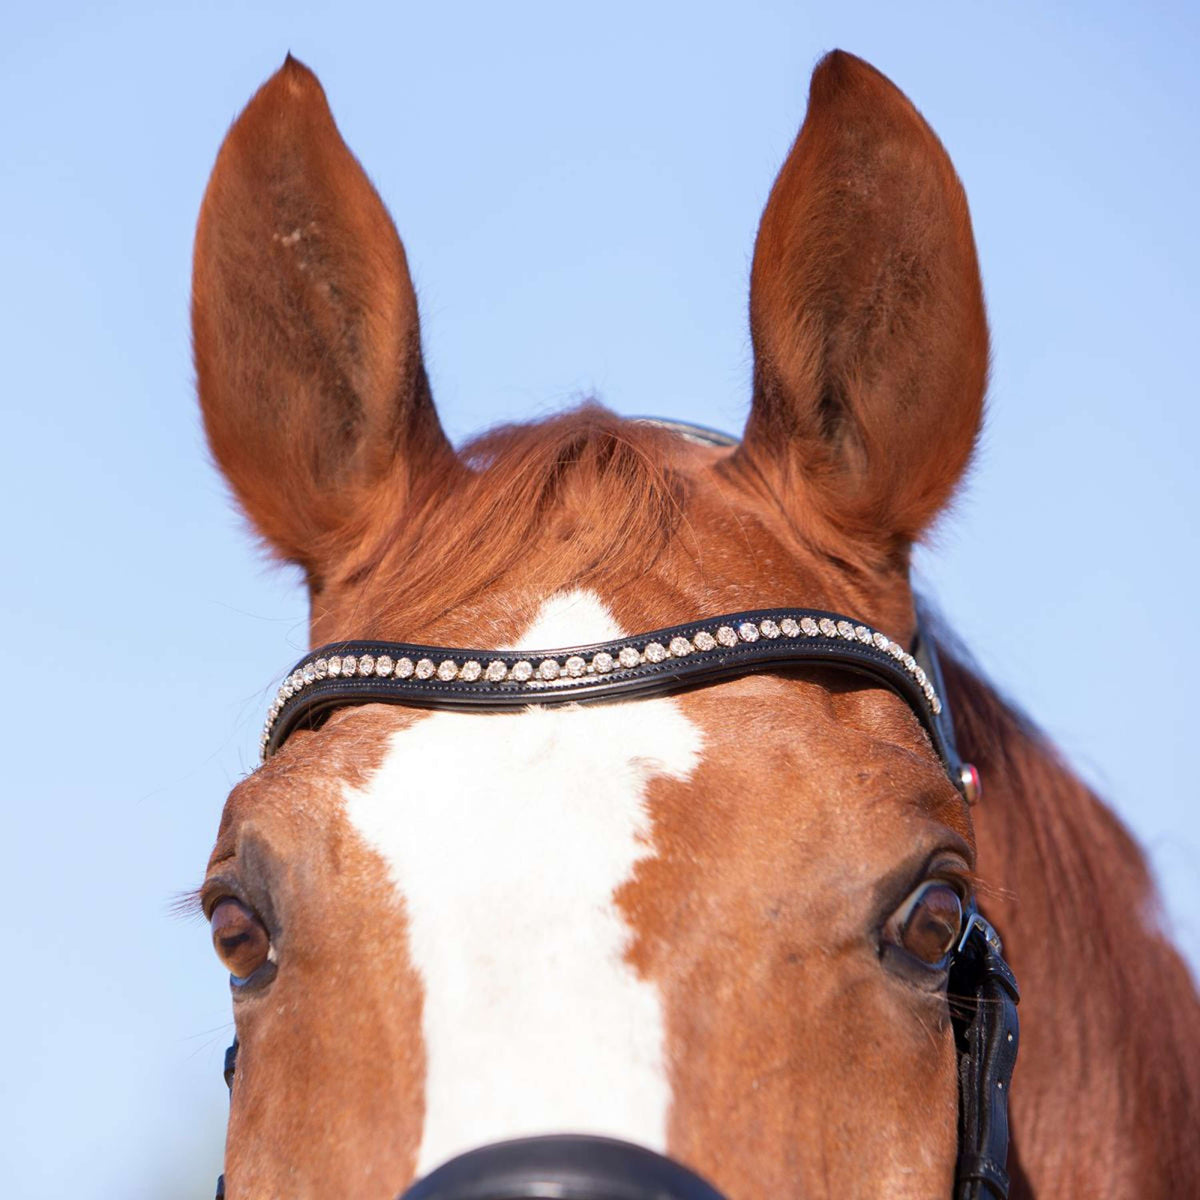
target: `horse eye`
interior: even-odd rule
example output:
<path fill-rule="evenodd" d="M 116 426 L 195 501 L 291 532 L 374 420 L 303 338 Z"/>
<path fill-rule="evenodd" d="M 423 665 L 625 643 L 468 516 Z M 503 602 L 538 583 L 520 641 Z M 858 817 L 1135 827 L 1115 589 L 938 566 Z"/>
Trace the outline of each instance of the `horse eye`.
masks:
<path fill-rule="evenodd" d="M 938 880 L 928 880 L 915 890 L 896 913 L 889 930 L 889 937 L 911 956 L 931 966 L 941 963 L 954 947 L 960 933 L 963 917 L 963 904 L 959 892 L 949 883 Z"/>
<path fill-rule="evenodd" d="M 211 932 L 214 949 L 223 964 L 237 980 L 246 979 L 267 962 L 271 949 L 270 938 L 264 925 L 253 911 L 236 899 L 227 896 L 215 906 L 211 915 Z"/>

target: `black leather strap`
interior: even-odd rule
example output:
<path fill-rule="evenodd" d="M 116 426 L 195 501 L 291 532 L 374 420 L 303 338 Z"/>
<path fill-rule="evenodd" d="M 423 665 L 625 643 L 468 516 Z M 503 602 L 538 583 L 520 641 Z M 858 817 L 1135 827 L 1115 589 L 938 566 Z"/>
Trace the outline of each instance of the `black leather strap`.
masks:
<path fill-rule="evenodd" d="M 239 1049 L 239 1042 L 236 1036 L 225 1052 L 223 1076 L 228 1089 L 232 1091 L 236 1068 L 237 1057 Z"/>
<path fill-rule="evenodd" d="M 960 787 L 960 766 L 950 721 L 936 689 L 931 640 L 917 634 L 925 666 L 900 645 L 879 632 L 843 616 L 819 610 L 778 608 L 735 613 L 657 630 L 616 641 L 545 650 L 500 651 L 372 641 L 350 641 L 326 645 L 304 656 L 287 677 L 271 710 L 262 745 L 264 759 L 274 754 L 296 728 L 313 728 L 333 709 L 347 705 L 379 702 L 440 709 L 493 710 L 562 703 L 631 699 L 715 682 L 753 672 L 809 665 L 832 665 L 857 672 L 887 686 L 908 703 L 924 725 L 953 782 Z M 498 681 L 487 678 L 487 667 L 500 663 L 505 675 Z M 622 650 L 636 652 L 636 665 L 620 665 Z M 602 672 L 593 667 L 599 656 L 608 656 L 613 665 Z M 340 666 L 348 658 L 356 665 L 350 677 L 340 672 Z M 446 679 L 435 672 L 445 663 L 456 672 Z M 554 677 L 542 678 L 542 664 L 553 664 Z M 383 676 L 374 667 L 382 660 L 391 665 Z M 670 650 L 673 643 L 690 647 L 677 655 Z M 364 657 L 373 665 L 368 674 L 360 669 Z M 525 669 L 533 673 L 525 680 L 516 676 Z"/>
<path fill-rule="evenodd" d="M 239 1047 L 239 1041 L 235 1034 L 234 1040 L 225 1052 L 223 1076 L 228 1089 L 232 1091 L 236 1070 L 236 1066 Z M 223 1173 L 218 1176 L 214 1200 L 225 1200 L 225 1180 Z"/>
<path fill-rule="evenodd" d="M 972 905 L 950 975 L 949 988 L 959 1054 L 959 1151 L 956 1179 L 956 1200 L 1007 1200 L 1010 1185 L 1006 1169 L 1009 1141 L 1008 1100 L 1019 1044 L 1018 991 L 1016 980 L 1002 953 L 1002 945 L 994 929 Z"/>

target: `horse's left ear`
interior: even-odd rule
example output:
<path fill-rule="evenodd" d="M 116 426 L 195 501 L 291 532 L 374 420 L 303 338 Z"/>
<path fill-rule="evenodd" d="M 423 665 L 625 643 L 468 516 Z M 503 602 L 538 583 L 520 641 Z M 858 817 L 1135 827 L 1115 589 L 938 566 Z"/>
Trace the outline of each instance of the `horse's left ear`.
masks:
<path fill-rule="evenodd" d="M 247 515 L 280 557 L 302 564 L 315 588 L 341 551 L 346 524 L 367 509 L 363 494 L 381 484 L 402 499 L 417 473 L 454 461 L 434 408 L 421 358 L 417 306 L 401 241 L 387 212 L 363 170 L 340 136 L 316 75 L 291 58 L 255 95 L 224 140 L 204 198 L 196 236 L 193 283 L 193 335 L 199 394 L 211 448 Z"/>
<path fill-rule="evenodd" d="M 801 493 L 839 532 L 901 556 L 948 500 L 966 466 L 980 425 L 988 364 L 988 339 L 982 291 L 966 198 L 948 156 L 936 136 L 907 98 L 871 66 L 843 52 L 833 52 L 814 71 L 806 120 L 773 189 L 760 226 L 752 267 L 751 328 L 755 357 L 755 396 L 741 451 L 796 504 Z"/>

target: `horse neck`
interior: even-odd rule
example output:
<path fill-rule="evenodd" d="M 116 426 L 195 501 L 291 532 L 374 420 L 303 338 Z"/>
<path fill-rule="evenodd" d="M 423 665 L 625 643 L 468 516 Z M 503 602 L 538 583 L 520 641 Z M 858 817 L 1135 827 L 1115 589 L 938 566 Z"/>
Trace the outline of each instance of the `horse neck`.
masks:
<path fill-rule="evenodd" d="M 961 753 L 980 768 L 986 793 L 975 814 L 983 903 L 1002 934 L 1021 986 L 1021 1051 L 1013 1093 L 1014 1196 L 1080 1195 L 1100 1197 L 1200 1195 L 1200 1143 L 1195 1140 L 1191 1117 L 1200 1107 L 1200 1002 L 1188 970 L 1160 929 L 1158 899 L 1141 852 L 1115 815 L 1065 766 L 1045 739 L 966 667 L 950 659 L 946 672 Z"/>

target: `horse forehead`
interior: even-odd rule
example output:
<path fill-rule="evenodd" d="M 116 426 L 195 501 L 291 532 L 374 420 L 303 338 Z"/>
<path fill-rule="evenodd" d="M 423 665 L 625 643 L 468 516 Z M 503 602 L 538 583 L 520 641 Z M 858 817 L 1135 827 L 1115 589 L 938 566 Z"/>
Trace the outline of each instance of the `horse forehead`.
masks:
<path fill-rule="evenodd" d="M 518 714 L 426 712 L 392 730 L 377 770 L 345 788 L 346 809 L 353 823 L 371 844 L 390 844 L 396 822 L 430 823 L 439 827 L 469 820 L 471 829 L 491 828 L 498 838 L 513 830 L 532 837 L 541 827 L 567 834 L 566 825 L 610 818 L 617 827 L 626 819 L 638 838 L 645 837 L 644 787 L 654 777 L 688 780 L 703 758 L 704 734 L 675 698 L 655 697 L 630 704 L 532 706 Z M 523 634 L 508 649 L 545 649 L 621 639 L 626 634 L 596 593 L 578 590 L 549 597 Z"/>

